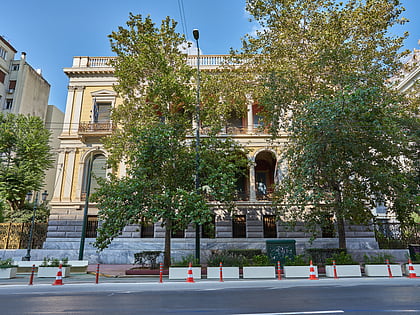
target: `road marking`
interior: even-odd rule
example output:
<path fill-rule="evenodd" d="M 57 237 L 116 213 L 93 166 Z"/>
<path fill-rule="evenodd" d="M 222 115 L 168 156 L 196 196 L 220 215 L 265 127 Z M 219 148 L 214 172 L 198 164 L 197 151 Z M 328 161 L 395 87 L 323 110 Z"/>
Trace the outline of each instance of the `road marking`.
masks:
<path fill-rule="evenodd" d="M 292 315 L 319 314 L 337 314 L 344 313 L 344 311 L 342 310 L 333 310 L 331 311 L 313 311 L 295 312 L 291 312 L 273 313 L 255 313 L 249 314 L 251 313 L 244 314 L 246 313 L 240 314 L 232 314 L 235 315 Z"/>

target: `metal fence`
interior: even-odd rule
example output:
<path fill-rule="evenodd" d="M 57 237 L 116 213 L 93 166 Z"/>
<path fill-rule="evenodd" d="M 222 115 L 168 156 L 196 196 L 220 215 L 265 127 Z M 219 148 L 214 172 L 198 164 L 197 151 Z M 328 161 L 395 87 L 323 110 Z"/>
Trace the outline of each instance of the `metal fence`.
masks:
<path fill-rule="evenodd" d="M 420 244 L 420 225 L 419 223 L 412 225 L 407 226 L 403 226 L 398 223 L 375 223 L 375 235 L 381 249 L 382 248 L 407 248 L 409 244 Z"/>
<path fill-rule="evenodd" d="M 31 225 L 31 223 L 0 223 L 0 249 L 26 249 L 28 244 L 29 237 Z M 47 230 L 48 223 L 35 223 L 34 228 L 31 249 L 41 249 L 46 238 Z"/>

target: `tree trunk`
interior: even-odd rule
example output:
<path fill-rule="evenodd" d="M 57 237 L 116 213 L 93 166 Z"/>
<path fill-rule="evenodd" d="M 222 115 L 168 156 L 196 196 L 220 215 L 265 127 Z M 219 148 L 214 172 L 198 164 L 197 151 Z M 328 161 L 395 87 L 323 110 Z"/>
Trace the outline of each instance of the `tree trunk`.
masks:
<path fill-rule="evenodd" d="M 165 236 L 164 255 L 164 268 L 169 268 L 169 267 L 171 263 L 171 237 L 172 223 L 170 219 L 168 219 L 166 220 L 165 231 Z"/>
<path fill-rule="evenodd" d="M 345 249 L 346 247 L 346 241 L 345 226 L 345 222 L 343 214 L 341 198 L 341 194 L 340 191 L 335 191 L 335 210 L 337 222 L 337 226 L 339 243 L 339 248 L 341 248 Z"/>

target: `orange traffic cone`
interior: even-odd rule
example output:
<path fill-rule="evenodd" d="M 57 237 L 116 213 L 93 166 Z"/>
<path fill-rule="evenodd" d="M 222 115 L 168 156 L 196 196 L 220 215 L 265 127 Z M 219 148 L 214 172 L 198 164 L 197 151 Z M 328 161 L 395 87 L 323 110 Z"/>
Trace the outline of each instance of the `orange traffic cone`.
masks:
<path fill-rule="evenodd" d="M 186 281 L 188 283 L 193 283 L 195 282 L 193 277 L 192 268 L 192 264 L 190 261 L 189 266 L 188 273 Z"/>
<path fill-rule="evenodd" d="M 311 259 L 310 264 L 310 273 L 309 280 L 318 280 L 317 276 L 316 278 L 315 270 Z"/>
<path fill-rule="evenodd" d="M 416 276 L 416 271 L 415 273 L 414 267 L 410 258 L 408 261 L 409 273 L 408 279 L 409 278 L 420 278 Z"/>
<path fill-rule="evenodd" d="M 62 278 L 62 264 L 60 264 L 59 267 L 56 277 L 56 279 L 52 285 L 63 285 Z"/>

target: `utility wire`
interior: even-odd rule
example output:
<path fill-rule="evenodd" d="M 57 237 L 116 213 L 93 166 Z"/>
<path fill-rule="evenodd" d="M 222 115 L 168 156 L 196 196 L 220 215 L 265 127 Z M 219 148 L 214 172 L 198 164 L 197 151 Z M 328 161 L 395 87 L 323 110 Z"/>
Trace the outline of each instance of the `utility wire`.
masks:
<path fill-rule="evenodd" d="M 188 39 L 187 24 L 186 20 L 184 7 L 183 0 L 178 0 L 178 6 L 180 14 L 182 28 L 183 30 L 183 32 L 187 40 L 189 40 Z"/>

